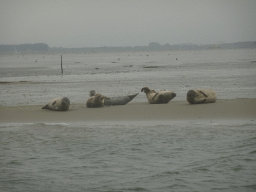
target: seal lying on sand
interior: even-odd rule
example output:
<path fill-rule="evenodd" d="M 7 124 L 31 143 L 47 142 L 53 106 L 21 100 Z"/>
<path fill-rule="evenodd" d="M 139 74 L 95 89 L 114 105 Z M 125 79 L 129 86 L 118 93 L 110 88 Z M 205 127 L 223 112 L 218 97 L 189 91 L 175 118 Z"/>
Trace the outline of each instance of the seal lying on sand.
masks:
<path fill-rule="evenodd" d="M 136 93 L 138 94 L 124 96 L 110 97 L 106 97 L 104 101 L 104 105 L 124 105 L 131 101 L 132 99 L 136 97 L 139 93 Z M 90 96 L 93 96 L 97 93 L 93 90 L 90 91 Z"/>
<path fill-rule="evenodd" d="M 217 98 L 217 96 L 215 92 L 211 89 L 200 89 L 196 90 L 189 90 L 187 93 L 187 100 L 190 104 L 194 104 L 209 103 L 215 103 Z"/>
<path fill-rule="evenodd" d="M 164 91 L 156 92 L 155 90 L 151 90 L 147 87 L 145 87 L 141 89 L 141 93 L 142 92 L 146 93 L 147 98 L 149 103 L 152 104 L 165 104 L 167 103 L 175 97 L 176 97 L 176 93 L 169 91 Z"/>
<path fill-rule="evenodd" d="M 91 97 L 87 100 L 86 105 L 88 108 L 103 107 L 104 107 L 104 102 L 105 96 L 104 96 L 100 94 L 95 94 L 95 95 Z"/>
<path fill-rule="evenodd" d="M 57 111 L 67 111 L 69 109 L 70 101 L 67 97 L 59 97 L 52 99 L 50 102 L 43 107 L 41 108 L 43 109 L 47 109 Z"/>

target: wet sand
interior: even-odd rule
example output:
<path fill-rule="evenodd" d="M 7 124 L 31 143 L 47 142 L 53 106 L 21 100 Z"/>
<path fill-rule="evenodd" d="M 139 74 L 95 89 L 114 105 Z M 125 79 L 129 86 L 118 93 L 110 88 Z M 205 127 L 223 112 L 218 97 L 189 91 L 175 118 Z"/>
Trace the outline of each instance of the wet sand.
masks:
<path fill-rule="evenodd" d="M 139 103 L 133 102 L 126 105 L 100 108 L 88 108 L 83 104 L 75 104 L 71 105 L 69 110 L 65 112 L 45 110 L 41 109 L 42 106 L 35 105 L 6 107 L 0 107 L 0 122 L 2 123 L 41 122 L 76 122 L 80 121 L 87 122 L 97 121 L 95 122 L 114 121 L 140 121 L 163 120 L 228 120 L 241 119 L 256 120 L 256 98 L 250 99 L 241 99 L 219 100 L 215 103 L 192 105 L 185 101 L 172 101 L 167 104 L 148 104 L 147 102 Z"/>
<path fill-rule="evenodd" d="M 157 91 L 164 90 L 174 91 L 177 95 L 173 101 L 185 101 L 188 90 L 193 89 L 213 89 L 217 94 L 218 99 L 256 98 L 256 86 L 255 82 L 256 70 L 256 49 L 210 49 L 212 50 L 176 51 L 167 51 L 129 52 L 120 52 L 80 54 L 63 53 L 63 75 L 60 69 L 60 55 L 44 54 L 6 55 L 2 55 L 0 61 L 0 96 L 1 94 L 0 106 L 37 105 L 41 105 L 55 97 L 62 96 L 68 97 L 72 104 L 85 103 L 89 96 L 89 91 L 93 89 L 97 92 L 110 97 L 129 95 L 137 93 L 141 93 L 131 102 L 146 102 L 145 94 L 140 91 L 142 87 L 148 87 Z"/>

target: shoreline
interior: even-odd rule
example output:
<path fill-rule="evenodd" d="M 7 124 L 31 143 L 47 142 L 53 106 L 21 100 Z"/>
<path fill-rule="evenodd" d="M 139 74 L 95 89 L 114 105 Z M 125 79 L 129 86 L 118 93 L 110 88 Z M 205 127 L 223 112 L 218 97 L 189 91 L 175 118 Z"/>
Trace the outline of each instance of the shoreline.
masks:
<path fill-rule="evenodd" d="M 256 118 L 256 98 L 249 99 L 245 98 L 243 99 L 220 99 L 215 103 L 191 105 L 186 101 L 171 101 L 167 104 L 150 104 L 146 102 L 141 103 L 133 102 L 126 104 L 128 105 L 110 106 L 106 106 L 102 108 L 88 108 L 83 104 L 71 104 L 68 111 L 53 111 L 41 109 L 43 105 L 12 106 L 0 107 L 0 123 L 6 123 L 45 122 L 75 122 L 80 121 L 89 122 L 120 121 L 148 121 L 183 120 L 234 120 L 245 119 L 254 121 Z"/>

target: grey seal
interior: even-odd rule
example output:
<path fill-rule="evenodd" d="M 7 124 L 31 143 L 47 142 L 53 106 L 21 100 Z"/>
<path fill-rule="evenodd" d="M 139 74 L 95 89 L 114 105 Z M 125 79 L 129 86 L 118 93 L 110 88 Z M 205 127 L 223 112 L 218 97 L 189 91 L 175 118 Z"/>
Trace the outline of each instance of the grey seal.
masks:
<path fill-rule="evenodd" d="M 67 97 L 59 97 L 55 98 L 48 102 L 48 104 L 47 104 L 43 107 L 41 108 L 43 109 L 47 109 L 55 111 L 67 111 L 69 109 L 70 101 Z"/>

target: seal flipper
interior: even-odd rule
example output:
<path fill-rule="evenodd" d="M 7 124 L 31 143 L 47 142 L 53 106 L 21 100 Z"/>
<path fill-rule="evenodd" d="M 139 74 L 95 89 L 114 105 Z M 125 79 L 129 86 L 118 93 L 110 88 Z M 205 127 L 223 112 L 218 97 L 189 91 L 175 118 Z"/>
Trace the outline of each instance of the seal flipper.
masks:
<path fill-rule="evenodd" d="M 136 97 L 139 93 L 132 95 L 128 95 L 129 99 L 129 101 L 130 101 Z"/>
<path fill-rule="evenodd" d="M 198 103 L 201 104 L 205 103 L 206 99 L 205 99 L 201 101 Z"/>
<path fill-rule="evenodd" d="M 41 108 L 43 109 L 49 109 L 48 104 L 47 104 L 43 107 Z"/>
<path fill-rule="evenodd" d="M 206 97 L 209 97 L 202 91 L 198 91 L 201 93 Z"/>
<path fill-rule="evenodd" d="M 52 104 L 52 105 L 56 104 L 56 99 Z"/>

